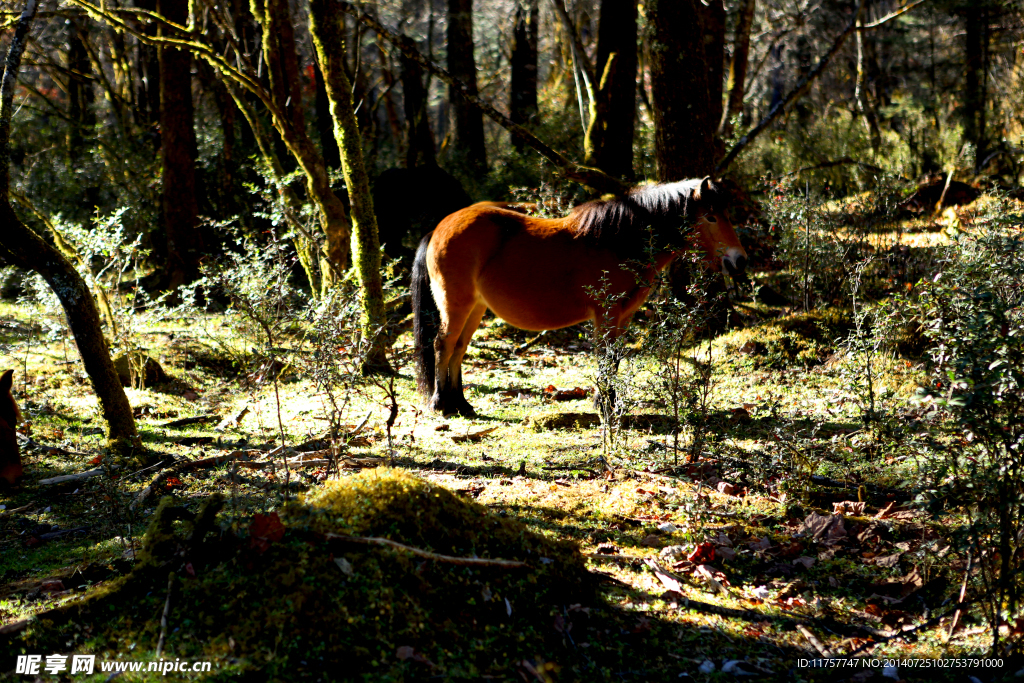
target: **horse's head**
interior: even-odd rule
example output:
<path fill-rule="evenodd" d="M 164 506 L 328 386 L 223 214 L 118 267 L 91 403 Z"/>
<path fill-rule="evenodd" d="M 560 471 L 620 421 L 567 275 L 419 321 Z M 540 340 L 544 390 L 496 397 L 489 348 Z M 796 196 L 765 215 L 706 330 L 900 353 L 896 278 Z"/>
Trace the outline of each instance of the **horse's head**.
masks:
<path fill-rule="evenodd" d="M 696 246 L 699 245 L 705 252 L 707 266 L 720 273 L 723 269 L 735 278 L 744 278 L 747 261 L 747 255 L 726 212 L 724 191 L 711 181 L 709 177 L 705 177 L 692 193 L 694 229 L 692 236 Z"/>

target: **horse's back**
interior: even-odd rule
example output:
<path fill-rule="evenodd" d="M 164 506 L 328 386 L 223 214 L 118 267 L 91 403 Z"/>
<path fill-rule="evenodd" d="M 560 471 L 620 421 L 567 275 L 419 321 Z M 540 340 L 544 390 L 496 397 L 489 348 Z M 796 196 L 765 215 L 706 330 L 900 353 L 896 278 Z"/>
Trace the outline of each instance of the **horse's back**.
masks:
<path fill-rule="evenodd" d="M 431 240 L 429 259 L 431 278 L 443 288 L 446 299 L 466 306 L 471 301 L 483 303 L 497 315 L 516 327 L 533 330 L 554 329 L 578 323 L 592 316 L 592 301 L 586 289 L 586 284 L 597 284 L 588 274 L 601 272 L 599 267 L 615 267 L 614 255 L 603 257 L 583 241 L 575 239 L 565 220 L 533 218 L 515 211 L 480 203 L 452 214 L 440 223 Z"/>

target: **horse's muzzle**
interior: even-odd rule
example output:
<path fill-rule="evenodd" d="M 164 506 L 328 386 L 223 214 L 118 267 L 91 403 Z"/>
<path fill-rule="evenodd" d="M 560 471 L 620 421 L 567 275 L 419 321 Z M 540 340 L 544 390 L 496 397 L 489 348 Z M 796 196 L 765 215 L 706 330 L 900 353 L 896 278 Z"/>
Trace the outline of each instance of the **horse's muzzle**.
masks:
<path fill-rule="evenodd" d="M 744 252 L 740 249 L 734 247 L 727 250 L 722 259 L 722 263 L 724 268 L 733 278 L 744 277 L 747 264 L 747 258 Z"/>

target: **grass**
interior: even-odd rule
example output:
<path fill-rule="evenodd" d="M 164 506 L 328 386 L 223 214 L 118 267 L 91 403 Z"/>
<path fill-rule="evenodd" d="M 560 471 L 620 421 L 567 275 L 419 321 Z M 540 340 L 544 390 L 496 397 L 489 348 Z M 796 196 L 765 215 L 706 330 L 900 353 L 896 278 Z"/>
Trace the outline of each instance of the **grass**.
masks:
<path fill-rule="evenodd" d="M 963 578 L 965 564 L 949 547 L 963 512 L 955 507 L 929 517 L 911 503 L 931 475 L 931 463 L 910 448 L 908 393 L 920 378 L 918 361 L 891 353 L 878 358 L 887 426 L 864 423 L 864 395 L 853 380 L 856 361 L 836 342 L 852 329 L 848 312 L 833 308 L 801 313 L 751 304 L 744 308 L 744 326 L 715 339 L 710 346 L 713 387 L 708 419 L 683 426 L 684 446 L 695 428 L 708 430 L 701 462 L 672 454 L 663 416 L 671 411 L 655 388 L 653 360 L 638 354 L 621 369 L 631 377 L 630 412 L 610 453 L 603 450 L 600 426 L 559 414 L 594 415 L 590 398 L 555 403 L 544 390 L 591 386 L 594 365 L 584 327 L 550 334 L 521 354 L 514 352 L 528 337 L 493 319 L 479 332 L 466 362 L 467 397 L 481 417 L 446 419 L 422 412 L 410 368 L 401 368 L 393 452 L 387 452 L 383 395 L 369 384 L 356 387 L 343 422 L 355 426 L 369 413 L 364 442 L 349 455 L 384 457 L 412 493 L 375 510 L 389 522 L 360 526 L 356 508 L 376 499 L 357 482 L 386 481 L 389 474 L 343 470 L 336 485 L 321 468 L 293 473 L 287 493 L 280 473 L 224 466 L 182 473 L 160 487 L 193 514 L 214 495 L 224 498 L 218 522 L 225 545 L 204 561 L 222 573 L 185 582 L 173 605 L 165 657 L 212 658 L 219 677 L 415 680 L 438 674 L 453 679 L 541 680 L 733 680 L 721 668 L 736 661 L 761 676 L 831 681 L 835 671 L 797 668 L 797 660 L 821 657 L 798 623 L 838 656 L 862 648 L 874 657 L 978 657 L 990 641 L 972 614 L 947 642 L 949 620 L 891 638 L 948 610 Z M 157 471 L 125 472 L 63 485 L 41 486 L 40 479 L 90 469 L 101 448 L 96 404 L 66 338 L 40 339 L 33 308 L 0 304 L 2 368 L 16 367 L 17 393 L 35 445 L 24 449 L 27 478 L 21 489 L 0 494 L 0 624 L 10 624 L 32 615 L 67 614 L 74 627 L 38 624 L 1 646 L 9 656 L 45 645 L 120 657 L 154 658 L 167 577 L 145 579 L 153 554 L 128 574 L 157 511 L 158 495 L 132 506 Z M 221 315 L 169 322 L 145 331 L 142 345 L 175 379 L 166 385 L 128 392 L 144 442 L 167 463 L 242 450 L 267 452 L 279 442 L 273 389 L 254 382 L 239 362 L 246 347 Z M 330 552 L 310 550 L 309 530 L 337 529 L 468 556 L 475 552 L 517 557 L 513 542 L 451 544 L 446 533 L 467 532 L 476 517 L 580 555 L 597 587 L 572 596 L 539 573 L 532 588 L 515 583 L 516 601 L 534 606 L 510 620 L 499 610 L 475 621 L 444 600 L 409 601 L 391 589 L 423 571 L 434 596 L 467 584 L 433 565 L 418 565 L 387 550 L 344 555 L 373 566 L 349 593 Z M 281 410 L 290 446 L 325 434 L 325 399 L 295 370 L 284 377 Z M 864 510 L 844 516 L 842 541 L 832 545 L 810 538 L 804 520 L 843 501 L 863 502 Z M 245 546 L 254 515 L 280 512 L 291 534 L 262 555 Z M 251 410 L 238 427 L 215 432 L 214 423 L 169 427 L 172 418 L 233 414 L 247 403 Z M 135 608 L 112 620 L 88 605 L 105 605 L 127 589 L 136 591 Z M 683 557 L 706 542 L 718 548 L 709 576 Z M 461 513 L 442 522 L 424 493 L 433 491 Z M 174 537 L 187 545 L 189 521 L 173 523 L 146 543 Z M 647 560 L 657 561 L 680 581 L 672 590 L 650 570 Z M 351 678 L 332 669 L 346 643 L 354 669 Z M 936 680 L 936 670 L 899 669 L 906 679 Z M 293 588 L 304 586 L 304 599 L 325 607 L 313 613 L 297 603 Z M 245 594 L 268 604 L 247 616 Z M 42 534 L 85 527 L 82 531 L 47 541 Z M 305 494 L 304 513 L 284 502 Z M 661 555 L 670 546 L 685 546 L 684 556 Z M 494 429 L 476 440 L 452 439 Z M 267 628 L 246 630 L 253 618 Z"/>

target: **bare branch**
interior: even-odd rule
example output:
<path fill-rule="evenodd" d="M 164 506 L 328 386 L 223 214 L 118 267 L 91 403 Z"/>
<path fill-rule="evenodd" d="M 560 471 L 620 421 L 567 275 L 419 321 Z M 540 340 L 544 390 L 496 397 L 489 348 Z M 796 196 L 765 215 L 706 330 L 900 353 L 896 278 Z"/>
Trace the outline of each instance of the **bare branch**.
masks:
<path fill-rule="evenodd" d="M 530 566 L 523 562 L 510 560 L 460 557 L 438 554 L 396 542 L 385 538 L 352 536 L 329 533 L 325 535 L 328 539 L 362 544 L 381 545 L 394 548 L 426 559 L 464 566 L 489 566 L 505 568 L 526 568 Z"/>
<path fill-rule="evenodd" d="M 412 40 L 385 27 L 373 17 L 360 11 L 350 2 L 339 1 L 340 9 L 372 29 L 395 46 L 407 56 L 451 86 L 468 102 L 473 105 L 519 140 L 533 148 L 546 159 L 555 165 L 564 176 L 602 192 L 623 193 L 631 186 L 597 169 L 577 164 L 554 150 L 523 127 L 517 124 L 479 97 L 470 93 L 465 84 L 450 74 L 447 70 L 428 59 L 417 50 Z"/>
<path fill-rule="evenodd" d="M 866 0 L 859 0 L 854 16 L 842 33 L 838 36 L 829 50 L 819 61 L 811 71 L 798 83 L 796 87 L 771 109 L 767 115 L 751 130 L 742 137 L 715 168 L 715 173 L 719 175 L 723 174 L 742 151 L 781 116 L 794 103 L 807 92 L 812 84 L 824 71 L 841 48 L 850 34 L 856 30 L 858 21 Z"/>
<path fill-rule="evenodd" d="M 911 10 L 921 4 L 928 1 L 926 0 L 916 0 L 916 1 L 904 6 L 888 15 L 868 24 L 864 24 L 856 29 L 859 31 L 874 29 L 879 27 L 891 20 Z"/>

